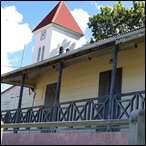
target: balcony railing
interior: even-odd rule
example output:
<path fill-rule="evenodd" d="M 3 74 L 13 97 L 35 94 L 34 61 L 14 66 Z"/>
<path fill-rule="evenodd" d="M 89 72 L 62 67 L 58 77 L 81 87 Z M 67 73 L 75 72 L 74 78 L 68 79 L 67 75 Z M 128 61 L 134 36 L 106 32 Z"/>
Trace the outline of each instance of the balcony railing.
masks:
<path fill-rule="evenodd" d="M 104 102 L 99 104 L 97 96 L 96 98 L 92 98 L 72 101 L 60 103 L 55 104 L 50 108 L 46 106 L 39 106 L 24 108 L 22 108 L 18 110 L 17 109 L 1 111 L 1 119 L 5 124 L 12 123 L 24 123 L 43 122 L 64 121 L 71 121 L 92 120 L 96 120 L 107 119 L 108 108 L 109 100 L 108 98 L 105 98 Z M 145 109 L 145 91 L 137 91 L 139 92 L 126 93 L 119 95 L 114 95 L 112 102 L 113 102 L 114 108 L 112 111 L 112 119 L 127 119 L 130 117 L 130 113 L 134 110 L 139 109 L 137 110 L 144 109 Z M 15 119 L 17 114 L 18 114 L 19 119 Z"/>

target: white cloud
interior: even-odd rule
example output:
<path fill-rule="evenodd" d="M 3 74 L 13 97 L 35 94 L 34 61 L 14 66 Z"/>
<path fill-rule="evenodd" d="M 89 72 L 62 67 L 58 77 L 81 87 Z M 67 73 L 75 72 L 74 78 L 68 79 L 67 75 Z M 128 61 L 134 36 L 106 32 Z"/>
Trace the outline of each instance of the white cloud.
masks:
<path fill-rule="evenodd" d="M 12 70 L 12 68 L 10 67 L 5 67 L 7 66 L 11 66 L 9 61 L 7 53 L 13 53 L 17 51 L 23 50 L 24 49 L 24 45 L 27 45 L 30 41 L 31 43 L 32 38 L 32 34 L 28 24 L 26 23 L 22 23 L 23 15 L 18 12 L 17 11 L 15 6 L 8 6 L 10 7 L 1 8 L 1 74 L 5 73 Z"/>
<path fill-rule="evenodd" d="M 7 53 L 3 52 L 3 50 L 1 50 L 1 74 L 11 71 L 13 69 L 9 66 L 11 66 L 9 63 Z"/>
<path fill-rule="evenodd" d="M 9 59 L 9 62 L 14 62 L 14 63 L 19 61 L 21 58 L 20 57 L 22 56 L 16 56 L 15 58 Z"/>
<path fill-rule="evenodd" d="M 94 1 L 93 2 L 92 0 L 91 5 L 93 5 L 97 8 L 96 9 L 100 10 L 101 5 L 98 5 L 98 3 Z"/>
<path fill-rule="evenodd" d="M 90 15 L 85 11 L 81 9 L 73 9 L 75 10 L 71 11 L 71 13 L 78 24 L 81 29 L 84 34 L 85 32 L 88 27 L 87 23 L 88 23 Z M 80 47 L 87 41 L 84 35 L 83 38 L 82 36 L 76 45 L 76 48 Z"/>

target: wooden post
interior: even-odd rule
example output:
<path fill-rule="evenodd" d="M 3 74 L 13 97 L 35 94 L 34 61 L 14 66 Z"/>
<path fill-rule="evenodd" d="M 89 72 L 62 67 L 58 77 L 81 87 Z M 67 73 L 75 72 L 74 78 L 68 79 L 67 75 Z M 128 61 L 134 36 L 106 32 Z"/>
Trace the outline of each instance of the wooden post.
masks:
<path fill-rule="evenodd" d="M 22 75 L 21 83 L 20 94 L 19 98 L 18 107 L 17 109 L 20 109 L 21 108 L 22 102 L 23 90 L 25 78 L 25 74 Z"/>
<path fill-rule="evenodd" d="M 118 55 L 119 45 L 116 45 L 114 50 L 113 53 L 113 60 L 112 65 L 113 63 L 112 69 L 111 82 L 110 89 L 109 100 L 108 115 L 108 119 L 112 119 L 113 117 L 113 98 L 115 89 L 116 79 L 116 75 L 117 63 L 117 59 Z M 111 127 L 107 129 L 109 130 L 107 131 L 111 131 Z"/>
<path fill-rule="evenodd" d="M 57 115 L 57 103 L 59 100 L 60 94 L 61 82 L 62 76 L 63 62 L 60 62 L 59 65 L 58 78 L 57 86 L 55 98 L 54 108 L 53 113 L 53 121 L 56 121 Z"/>
<path fill-rule="evenodd" d="M 18 104 L 16 116 L 15 123 L 18 123 L 19 121 L 19 114 L 22 102 L 23 90 L 25 77 L 25 74 L 22 75 L 21 83 L 20 94 Z"/>
<path fill-rule="evenodd" d="M 61 81 L 62 77 L 62 72 L 63 66 L 63 62 L 60 62 L 59 67 L 58 81 L 57 84 L 56 95 L 55 100 L 59 100 L 60 94 Z"/>
<path fill-rule="evenodd" d="M 145 145 L 145 110 L 134 110 L 133 112 L 132 110 L 129 120 L 129 130 L 128 137 L 129 143 L 127 144 L 132 145 Z"/>
<path fill-rule="evenodd" d="M 25 78 L 26 75 L 24 73 L 22 76 L 21 83 L 20 94 L 19 98 L 18 105 L 16 113 L 15 123 L 19 123 L 19 118 L 21 106 L 22 102 L 23 90 Z M 16 130 L 15 128 L 14 133 L 17 133 L 17 129 Z"/>

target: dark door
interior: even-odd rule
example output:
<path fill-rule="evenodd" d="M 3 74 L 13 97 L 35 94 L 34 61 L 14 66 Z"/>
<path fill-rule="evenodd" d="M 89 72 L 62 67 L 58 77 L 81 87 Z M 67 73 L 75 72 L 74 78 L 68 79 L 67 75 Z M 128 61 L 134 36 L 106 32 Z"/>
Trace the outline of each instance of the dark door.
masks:
<path fill-rule="evenodd" d="M 99 84 L 98 101 L 99 105 L 98 108 L 99 106 L 98 110 L 99 108 L 99 113 L 103 119 L 107 119 L 108 117 L 108 100 L 107 100 L 109 97 L 111 81 L 112 70 L 108 70 L 110 71 L 101 72 L 99 76 Z M 116 72 L 116 82 L 114 94 L 120 94 L 121 92 L 122 75 L 122 68 L 118 68 Z M 116 119 L 120 113 L 118 112 L 120 112 L 118 104 L 115 102 L 114 102 L 113 106 L 115 113 L 114 111 L 113 118 Z M 105 127 L 99 127 L 95 130 L 99 132 L 105 131 L 108 129 Z M 112 126 L 112 131 L 119 131 L 119 129 L 120 128 Z"/>
<path fill-rule="evenodd" d="M 53 110 L 52 108 L 54 104 L 55 100 L 56 91 L 57 83 L 52 83 L 54 84 L 49 84 L 46 86 L 45 99 L 44 103 L 45 107 L 43 110 L 43 122 L 48 122 L 52 121 L 53 117 Z M 52 128 L 47 128 L 47 127 L 45 128 L 41 128 L 41 133 L 48 133 L 52 132 Z"/>
<path fill-rule="evenodd" d="M 110 71 L 101 72 L 99 78 L 99 87 L 98 98 L 99 108 L 101 108 L 100 113 L 103 118 L 103 119 L 107 119 L 108 117 L 108 102 L 105 102 L 109 96 L 110 90 L 111 80 L 112 70 L 108 70 Z M 116 84 L 114 94 L 119 94 L 121 93 L 121 89 L 122 75 L 122 68 L 118 68 L 116 72 Z M 115 102 L 114 104 L 114 109 L 114 110 L 118 110 L 119 109 L 115 109 L 116 108 L 118 108 Z M 114 114 L 113 117 L 113 118 L 117 118 L 118 115 Z M 104 107 L 103 105 L 104 103 Z"/>
<path fill-rule="evenodd" d="M 99 114 L 101 115 L 102 119 L 107 119 L 108 115 L 108 103 L 106 101 L 108 97 L 110 89 L 110 85 L 111 71 L 104 71 L 106 72 L 101 72 L 99 76 L 99 85 L 98 98 L 98 102 L 99 106 L 98 104 Z"/>
<path fill-rule="evenodd" d="M 45 100 L 44 105 L 48 106 L 50 109 L 53 105 L 55 100 L 56 91 L 57 83 L 52 83 L 54 84 L 50 84 L 46 86 Z"/>

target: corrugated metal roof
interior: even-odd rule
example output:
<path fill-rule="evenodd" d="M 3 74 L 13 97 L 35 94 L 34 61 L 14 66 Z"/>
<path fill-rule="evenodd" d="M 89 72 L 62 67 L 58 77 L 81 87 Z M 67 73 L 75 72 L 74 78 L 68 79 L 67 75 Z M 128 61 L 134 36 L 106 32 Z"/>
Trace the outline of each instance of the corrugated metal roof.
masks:
<path fill-rule="evenodd" d="M 118 36 L 120 36 L 128 33 L 131 32 L 138 30 L 142 28 L 145 28 L 145 24 L 144 26 L 140 26 L 142 27 L 136 29 L 130 30 L 120 33 L 116 35 L 110 36 L 108 38 L 97 41 L 99 42 L 104 41 L 108 39 L 116 37 L 115 38 Z"/>

